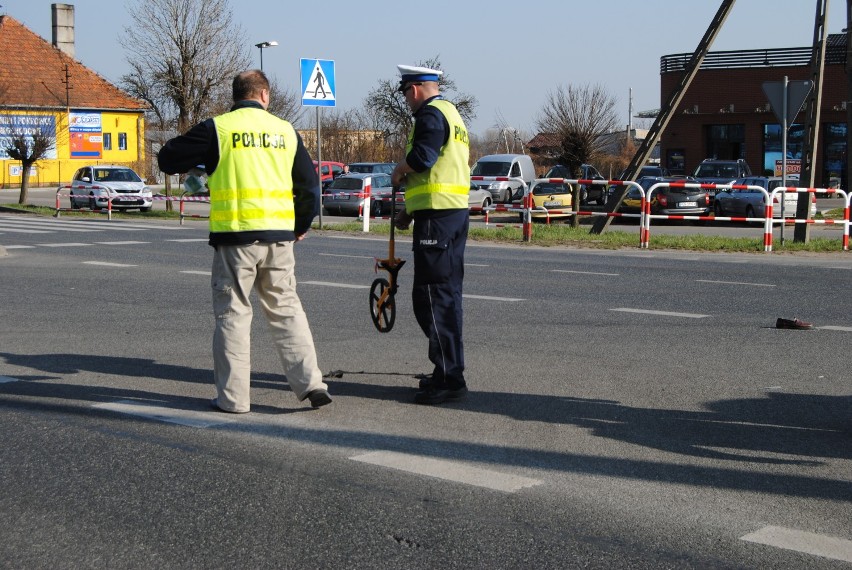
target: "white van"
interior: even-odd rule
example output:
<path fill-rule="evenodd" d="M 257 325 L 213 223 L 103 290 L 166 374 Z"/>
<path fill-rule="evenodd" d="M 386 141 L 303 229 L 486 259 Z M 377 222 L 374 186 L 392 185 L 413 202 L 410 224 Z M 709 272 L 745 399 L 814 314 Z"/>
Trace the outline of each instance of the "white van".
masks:
<path fill-rule="evenodd" d="M 520 178 L 525 182 L 528 189 L 536 177 L 533 163 L 529 155 L 517 154 L 496 154 L 481 157 L 474 165 L 471 170 L 471 176 L 502 177 Z M 519 181 L 483 181 L 473 180 L 471 184 L 475 188 L 487 190 L 491 193 L 494 202 L 509 203 L 514 198 L 523 196 L 525 186 Z"/>

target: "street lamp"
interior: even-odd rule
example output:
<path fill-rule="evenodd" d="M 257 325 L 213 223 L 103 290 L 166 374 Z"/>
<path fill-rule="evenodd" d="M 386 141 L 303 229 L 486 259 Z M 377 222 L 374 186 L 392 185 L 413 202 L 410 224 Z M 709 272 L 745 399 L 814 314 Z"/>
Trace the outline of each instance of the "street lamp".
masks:
<path fill-rule="evenodd" d="M 255 47 L 259 48 L 260 52 L 260 70 L 263 71 L 263 49 L 279 45 L 278 42 L 273 40 L 274 41 L 267 41 L 256 44 L 255 43 Z"/>

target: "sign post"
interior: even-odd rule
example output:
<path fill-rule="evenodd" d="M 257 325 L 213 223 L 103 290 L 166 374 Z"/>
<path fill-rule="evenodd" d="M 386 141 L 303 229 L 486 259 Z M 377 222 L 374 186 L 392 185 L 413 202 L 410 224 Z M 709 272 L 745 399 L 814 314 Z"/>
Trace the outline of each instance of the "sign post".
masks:
<path fill-rule="evenodd" d="M 787 139 L 789 124 L 794 121 L 813 87 L 813 80 L 789 81 L 785 75 L 782 82 L 764 82 L 762 88 L 769 101 L 771 107 L 781 123 L 782 131 L 782 186 L 787 188 Z M 781 207 L 781 243 L 784 244 L 784 237 L 785 215 L 784 208 L 785 200 L 782 194 Z"/>
<path fill-rule="evenodd" d="M 300 62 L 300 81 L 303 106 L 316 106 L 317 170 L 322 193 L 322 166 L 321 143 L 321 106 L 334 107 L 336 103 L 336 92 L 335 69 L 333 60 L 308 59 L 302 58 Z M 320 228 L 322 228 L 322 206 L 320 212 Z"/>

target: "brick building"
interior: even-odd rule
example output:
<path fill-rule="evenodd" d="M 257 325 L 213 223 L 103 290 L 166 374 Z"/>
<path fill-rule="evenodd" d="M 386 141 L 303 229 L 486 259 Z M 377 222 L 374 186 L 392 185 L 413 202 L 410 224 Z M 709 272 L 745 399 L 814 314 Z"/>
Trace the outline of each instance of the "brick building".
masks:
<path fill-rule="evenodd" d="M 776 161 L 782 158 L 781 127 L 762 89 L 763 82 L 782 81 L 785 75 L 790 81 L 811 79 L 812 47 L 712 52 L 708 54 L 661 137 L 661 162 L 673 173 L 689 175 L 704 158 L 732 159 L 744 158 L 755 174 L 772 175 L 776 173 Z M 823 78 L 823 88 L 818 145 L 815 157 L 816 185 L 822 188 L 838 178 L 846 188 L 847 77 L 845 72 L 846 34 L 833 34 L 828 37 Z M 692 53 L 662 56 L 661 61 L 661 93 L 663 102 L 680 81 L 684 68 Z M 801 159 L 804 124 L 793 123 L 788 132 L 788 159 Z M 804 109 L 797 117 L 797 121 L 805 121 Z"/>

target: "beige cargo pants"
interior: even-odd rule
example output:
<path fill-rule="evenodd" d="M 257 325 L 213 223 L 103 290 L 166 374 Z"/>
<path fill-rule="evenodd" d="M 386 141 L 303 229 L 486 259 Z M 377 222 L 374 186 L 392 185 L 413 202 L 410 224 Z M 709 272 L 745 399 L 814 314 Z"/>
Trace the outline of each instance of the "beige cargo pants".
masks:
<path fill-rule="evenodd" d="M 269 325 L 275 347 L 291 389 L 300 401 L 305 399 L 308 393 L 317 389 L 327 389 L 317 364 L 315 349 L 307 318 L 296 291 L 294 242 L 256 243 L 246 245 L 220 246 L 215 250 L 211 277 L 213 309 L 215 318 L 213 344 L 214 376 L 219 407 L 228 411 L 243 412 L 250 410 L 250 337 L 252 317 L 251 292 L 254 287 Z"/>

